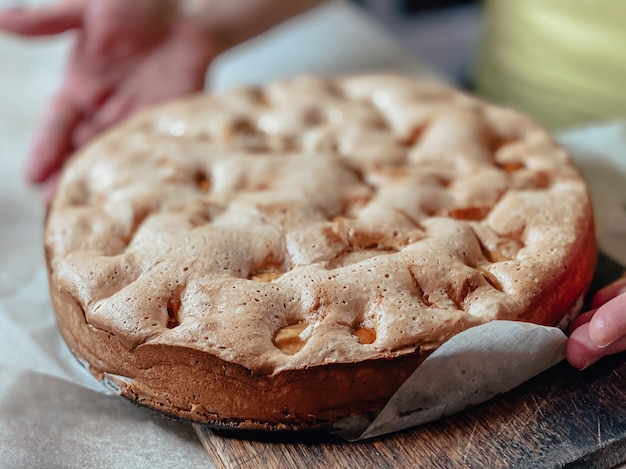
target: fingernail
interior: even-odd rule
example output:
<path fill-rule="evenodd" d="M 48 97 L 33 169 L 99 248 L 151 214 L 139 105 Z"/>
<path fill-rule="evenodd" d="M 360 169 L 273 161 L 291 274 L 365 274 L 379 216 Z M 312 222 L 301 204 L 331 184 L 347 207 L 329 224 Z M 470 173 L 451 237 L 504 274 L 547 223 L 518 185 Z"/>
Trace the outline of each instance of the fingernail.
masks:
<path fill-rule="evenodd" d="M 598 329 L 603 330 L 598 327 L 592 331 L 591 328 L 589 334 L 596 347 L 600 349 L 603 349 L 611 345 L 616 339 L 606 338 L 601 335 L 599 338 L 597 333 Z"/>
<path fill-rule="evenodd" d="M 596 343 L 596 346 L 601 349 L 603 349 L 611 345 L 614 341 L 609 341 L 605 343 Z"/>
<path fill-rule="evenodd" d="M 610 325 L 607 323 L 606 318 L 598 316 L 597 314 L 591 319 L 588 333 L 591 340 L 596 347 L 602 349 L 608 347 L 618 338 L 612 337 Z"/>

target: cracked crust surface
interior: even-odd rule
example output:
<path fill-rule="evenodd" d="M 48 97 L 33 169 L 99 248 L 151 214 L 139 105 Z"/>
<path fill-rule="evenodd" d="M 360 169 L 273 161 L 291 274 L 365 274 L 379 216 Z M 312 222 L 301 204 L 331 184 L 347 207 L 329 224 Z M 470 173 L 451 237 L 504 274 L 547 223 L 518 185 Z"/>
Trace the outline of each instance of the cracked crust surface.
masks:
<path fill-rule="evenodd" d="M 542 129 L 526 118 L 443 86 L 396 76 L 369 75 L 333 79 L 301 77 L 254 88 L 241 88 L 214 95 L 196 96 L 149 110 L 98 139 L 74 157 L 65 169 L 49 214 L 45 236 L 52 296 L 61 329 L 74 354 L 88 361 L 95 374 L 110 373 L 132 378 L 123 386 L 126 395 L 172 414 L 203 421 L 245 421 L 292 428 L 325 425 L 335 418 L 378 409 L 427 354 L 455 333 L 496 318 L 555 324 L 569 311 L 591 280 L 595 255 L 592 215 L 587 187 L 565 151 Z"/>

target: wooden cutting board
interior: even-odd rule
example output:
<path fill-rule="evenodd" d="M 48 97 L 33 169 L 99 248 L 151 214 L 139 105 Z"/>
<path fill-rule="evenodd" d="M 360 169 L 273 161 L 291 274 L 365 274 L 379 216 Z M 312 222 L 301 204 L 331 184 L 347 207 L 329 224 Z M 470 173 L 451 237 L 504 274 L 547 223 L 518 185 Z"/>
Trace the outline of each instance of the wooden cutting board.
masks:
<path fill-rule="evenodd" d="M 406 467 L 425 468 L 611 468 L 626 461 L 626 352 L 605 359 L 582 373 L 563 362 L 510 392 L 453 416 L 409 430 L 359 443 L 348 443 L 327 436 L 312 434 L 299 435 L 261 432 L 219 431 L 199 426 L 195 427 L 216 468 L 402 468 Z M 621 273 L 621 268 L 610 269 L 604 268 L 594 284 L 605 285 Z"/>

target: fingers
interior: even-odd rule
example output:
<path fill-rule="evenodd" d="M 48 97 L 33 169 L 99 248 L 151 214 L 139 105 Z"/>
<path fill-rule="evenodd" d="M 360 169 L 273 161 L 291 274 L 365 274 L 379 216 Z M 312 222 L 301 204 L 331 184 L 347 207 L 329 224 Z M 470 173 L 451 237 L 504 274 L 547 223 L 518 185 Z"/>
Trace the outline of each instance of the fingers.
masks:
<path fill-rule="evenodd" d="M 89 53 L 115 60 L 119 60 L 145 48 L 159 40 L 167 30 L 167 26 L 174 13 L 176 2 L 172 0 L 134 0 L 130 3 L 126 0 L 92 0 L 87 6 L 85 13 L 85 19 L 88 32 L 86 46 Z"/>
<path fill-rule="evenodd" d="M 626 336 L 623 336 L 611 344 L 603 348 L 596 345 L 589 335 L 589 323 L 579 326 L 571 335 L 567 344 L 567 358 L 571 365 L 581 370 L 586 368 L 599 360 L 604 356 L 620 352 L 626 350 Z"/>
<path fill-rule="evenodd" d="M 97 0 L 89 3 L 86 9 L 85 19 L 88 26 L 85 41 L 85 48 L 86 52 L 94 56 L 101 57 L 115 55 L 110 52 L 115 47 L 127 47 L 128 40 L 124 25 L 128 20 L 123 8 L 124 2 L 112 0 Z M 135 28 L 139 33 L 142 28 Z M 120 56 L 127 54 L 118 54 Z"/>
<path fill-rule="evenodd" d="M 35 144 L 26 164 L 26 175 L 29 182 L 40 183 L 46 180 L 54 173 L 60 169 L 72 149 L 72 134 L 80 118 L 78 112 L 64 95 L 60 94 L 56 97 L 46 113 L 41 123 L 35 140 Z"/>
<path fill-rule="evenodd" d="M 0 30 L 24 36 L 34 36 L 58 34 L 81 26 L 83 14 L 85 6 L 85 0 L 74 0 L 62 2 L 49 6 L 25 9 L 17 8 L 0 11 Z"/>
<path fill-rule="evenodd" d="M 626 291 L 599 307 L 589 322 L 589 337 L 598 347 L 606 347 L 618 340 L 626 334 Z"/>
<path fill-rule="evenodd" d="M 118 122 L 130 114 L 134 110 L 130 100 L 113 96 L 93 115 L 88 118 L 82 113 L 76 109 L 75 105 L 61 93 L 52 103 L 40 126 L 34 147 L 27 161 L 26 170 L 27 179 L 34 183 L 47 183 L 43 190 L 54 193 L 55 184 L 50 185 L 51 189 L 47 189 L 49 179 L 60 170 L 66 160 L 73 151 L 83 146 L 105 129 Z"/>
<path fill-rule="evenodd" d="M 133 109 L 132 101 L 119 96 L 111 96 L 109 100 L 104 104 L 90 120 L 83 121 L 76 127 L 72 141 L 75 148 L 80 148 L 100 133 L 115 124 L 119 122 L 132 113 Z"/>
<path fill-rule="evenodd" d="M 600 290 L 593 301 L 600 306 L 596 309 L 583 314 L 573 323 L 571 328 L 572 332 L 568 341 L 567 350 L 568 361 L 577 368 L 583 369 L 598 361 L 601 357 L 626 350 L 626 286 L 622 279 Z"/>
<path fill-rule="evenodd" d="M 136 111 L 136 107 L 132 97 L 127 97 L 123 95 L 117 95 L 108 100 L 95 116 L 94 124 L 98 131 L 101 131 L 121 121 Z"/>

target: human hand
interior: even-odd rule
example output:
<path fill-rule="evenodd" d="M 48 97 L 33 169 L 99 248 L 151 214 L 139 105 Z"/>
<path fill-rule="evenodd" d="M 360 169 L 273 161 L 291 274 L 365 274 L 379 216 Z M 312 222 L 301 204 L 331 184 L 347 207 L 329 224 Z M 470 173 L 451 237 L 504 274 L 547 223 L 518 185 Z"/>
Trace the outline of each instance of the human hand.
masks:
<path fill-rule="evenodd" d="M 26 167 L 27 178 L 32 182 L 42 184 L 44 196 L 48 201 L 54 192 L 59 171 L 70 154 L 100 132 L 142 108 L 160 101 L 202 89 L 208 64 L 222 50 L 203 27 L 178 13 L 178 0 L 64 0 L 50 6 L 35 8 L 0 11 L 0 29 L 23 36 L 42 36 L 58 34 L 70 30 L 77 30 L 62 84 L 41 122 Z"/>
<path fill-rule="evenodd" d="M 571 333 L 567 346 L 567 359 L 573 366 L 582 370 L 596 362 L 604 356 L 620 352 L 626 350 L 626 278 L 622 278 L 597 292 L 592 301 L 592 310 L 580 315 L 572 324 L 570 328 Z"/>

